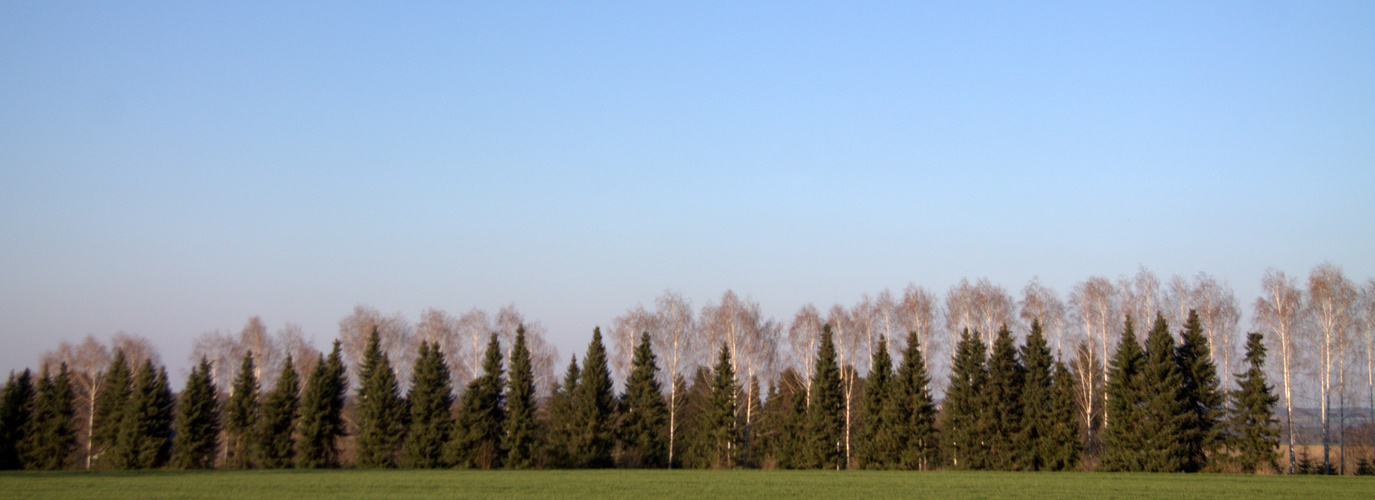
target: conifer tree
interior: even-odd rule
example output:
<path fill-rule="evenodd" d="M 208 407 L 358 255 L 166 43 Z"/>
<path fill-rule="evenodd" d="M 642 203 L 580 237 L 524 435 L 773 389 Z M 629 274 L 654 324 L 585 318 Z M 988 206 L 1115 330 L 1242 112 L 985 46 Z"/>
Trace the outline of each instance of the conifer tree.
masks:
<path fill-rule="evenodd" d="M 18 375 L 11 373 L 0 397 L 0 470 L 14 470 L 24 468 L 19 451 L 31 415 L 36 393 L 30 370 L 26 369 Z"/>
<path fill-rule="evenodd" d="M 290 468 L 295 460 L 295 441 L 293 433 L 296 428 L 299 415 L 299 399 L 300 387 L 292 356 L 287 354 L 273 390 L 265 395 L 256 431 L 258 438 L 260 465 L 265 468 Z"/>
<path fill-rule="evenodd" d="M 530 351 L 527 346 L 526 335 L 523 326 L 519 326 L 511 352 L 511 366 L 506 399 L 506 430 L 504 446 L 506 450 L 505 465 L 509 468 L 527 469 L 536 466 L 536 456 L 540 447 L 538 422 L 536 417 L 534 377 Z"/>
<path fill-rule="evenodd" d="M 413 367 L 412 386 L 407 397 L 410 414 L 403 459 L 403 465 L 413 468 L 435 468 L 444 466 L 444 447 L 449 442 L 453 426 L 451 408 L 454 400 L 448 367 L 438 345 L 427 342 L 421 342 L 417 359 Z"/>
<path fill-rule="evenodd" d="M 68 464 L 76 444 L 76 434 L 71 422 L 73 413 L 72 402 L 73 395 L 67 365 L 62 363 L 55 378 L 46 372 L 39 382 L 31 413 L 19 445 L 21 460 L 25 469 L 34 470 L 61 470 Z"/>
<path fill-rule="evenodd" d="M 661 389 L 657 379 L 658 368 L 655 356 L 651 348 L 648 332 L 644 332 L 634 353 L 630 374 L 626 384 L 626 393 L 623 399 L 624 413 L 619 434 L 622 452 L 622 465 L 628 467 L 643 467 L 656 468 L 664 466 L 667 458 L 665 432 L 667 428 L 667 412 Z"/>
<path fill-rule="evenodd" d="M 130 398 L 124 409 L 114 457 L 116 467 L 126 469 L 150 469 L 162 467 L 170 459 L 172 425 L 174 418 L 174 404 L 165 369 L 156 369 L 151 361 L 147 361 L 140 371 Z"/>
<path fill-rule="evenodd" d="M 101 468 L 110 468 L 114 466 L 114 454 L 107 452 L 116 447 L 123 410 L 129 400 L 132 390 L 132 374 L 122 350 L 116 349 L 111 363 L 104 373 L 93 406 L 91 441 L 94 466 Z"/>
<path fill-rule="evenodd" d="M 764 408 L 764 417 L 761 427 L 761 432 L 768 455 L 772 457 L 774 466 L 780 469 L 794 469 L 806 466 L 802 460 L 805 456 L 806 406 L 805 383 L 795 369 L 789 367 L 780 374 L 776 384 L 772 384 Z"/>
<path fill-rule="evenodd" d="M 400 397 L 399 385 L 386 354 L 381 350 L 378 330 L 374 326 L 364 353 L 363 364 L 359 374 L 360 382 L 358 397 L 357 420 L 358 424 L 356 465 L 361 468 L 388 468 L 396 466 L 395 456 L 404 439 L 405 431 L 405 406 Z"/>
<path fill-rule="evenodd" d="M 575 397 L 575 421 L 577 426 L 574 436 L 573 457 L 580 457 L 581 467 L 602 468 L 613 466 L 611 453 L 614 445 L 614 432 L 613 421 L 614 399 L 605 350 L 599 328 L 595 328 L 586 354 Z"/>
<path fill-rule="evenodd" d="M 987 444 L 988 417 L 983 392 L 988 385 L 985 364 L 986 347 L 981 341 L 978 332 L 972 333 L 966 328 L 962 333 L 956 350 L 942 414 L 942 435 L 946 455 L 951 461 L 953 468 L 961 470 L 977 470 L 989 467 Z"/>
<path fill-rule="evenodd" d="M 1223 441 L 1224 398 L 1220 387 L 1216 368 L 1211 359 L 1210 350 L 1196 311 L 1191 310 L 1181 336 L 1181 342 L 1176 351 L 1176 360 L 1180 370 L 1183 413 L 1181 428 L 1182 437 L 1185 448 L 1183 470 L 1189 472 L 1218 468 L 1216 464 L 1210 464 L 1210 458 L 1217 453 Z"/>
<path fill-rule="evenodd" d="M 895 436 L 891 428 L 894 423 L 888 420 L 889 415 L 883 411 L 890 397 L 890 379 L 892 375 L 892 362 L 887 349 L 887 340 L 881 333 L 871 358 L 871 369 L 863 389 L 858 451 L 860 467 L 867 469 L 883 469 L 892 468 L 899 462 L 896 455 L 899 443 L 890 439 Z"/>
<path fill-rule="evenodd" d="M 1141 385 L 1143 392 L 1143 403 L 1141 416 L 1136 431 L 1142 444 L 1141 453 L 1144 470 L 1151 472 L 1175 472 L 1184 470 L 1186 451 L 1183 427 L 1186 411 L 1183 405 L 1182 380 L 1176 358 L 1176 347 L 1163 316 L 1158 313 L 1154 325 L 1147 341 L 1146 360 L 1141 373 Z"/>
<path fill-rule="evenodd" d="M 1038 319 L 1033 319 L 1030 332 L 1022 349 L 1022 358 L 1025 370 L 1024 384 L 1022 388 L 1022 412 L 1021 434 L 1018 440 L 1023 454 L 1020 468 L 1027 470 L 1045 470 L 1052 457 L 1057 456 L 1056 443 L 1051 442 L 1054 427 L 1061 416 L 1055 413 L 1055 365 Z"/>
<path fill-rule="evenodd" d="M 496 335 L 492 334 L 488 345 L 484 360 L 483 375 L 471 381 L 462 397 L 455 428 L 448 450 L 447 460 L 459 467 L 491 469 L 500 467 L 502 463 L 502 440 L 504 432 L 505 412 L 503 391 L 504 379 L 501 350 Z"/>
<path fill-rule="evenodd" d="M 214 467 L 218 447 L 219 421 L 218 394 L 210 373 L 211 366 L 208 360 L 203 356 L 198 364 L 192 371 L 180 396 L 174 425 L 176 430 L 173 446 L 173 466 L 182 469 L 205 469 Z"/>
<path fill-rule="evenodd" d="M 550 465 L 558 467 L 573 467 L 577 465 L 572 450 L 572 444 L 577 427 L 575 421 L 576 417 L 575 398 L 580 371 L 575 354 L 571 359 L 563 382 L 557 386 L 549 401 L 548 439 L 546 445 L 546 459 Z"/>
<path fill-rule="evenodd" d="M 828 324 L 823 327 L 814 368 L 808 407 L 808 435 L 810 439 L 808 467 L 840 470 L 846 462 L 843 455 L 844 403 L 839 368 L 837 364 L 835 347 L 832 330 Z"/>
<path fill-rule="evenodd" d="M 986 388 L 982 391 L 987 425 L 985 433 L 988 450 L 988 467 L 997 470 L 1016 470 L 1021 468 L 1024 461 L 1024 454 L 1028 447 L 1021 439 L 1023 413 L 1022 392 L 1025 376 L 1014 340 L 1009 329 L 1003 324 L 996 337 L 988 363 L 988 378 Z"/>
<path fill-rule="evenodd" d="M 1247 371 L 1236 376 L 1238 389 L 1231 394 L 1233 403 L 1229 422 L 1233 439 L 1232 447 L 1236 452 L 1236 460 L 1244 472 L 1254 472 L 1263 465 L 1278 471 L 1280 425 L 1274 414 L 1274 409 L 1279 399 L 1272 391 L 1273 387 L 1267 384 L 1264 368 L 1266 350 L 1261 333 L 1249 333 L 1247 342 L 1245 360 L 1248 367 Z"/>
<path fill-rule="evenodd" d="M 225 408 L 225 418 L 224 427 L 228 451 L 227 467 L 233 469 L 244 469 L 253 467 L 252 454 L 256 446 L 253 434 L 259 411 L 258 391 L 259 389 L 252 351 L 245 353 L 238 373 L 232 386 L 230 396 Z"/>
<path fill-rule="evenodd" d="M 1075 380 L 1070 370 L 1061 361 L 1056 361 L 1055 365 L 1050 422 L 1050 426 L 1046 429 L 1037 452 L 1042 461 L 1037 465 L 1040 470 L 1064 471 L 1074 469 L 1079 463 L 1083 446 L 1080 436 L 1080 427 L 1077 422 L 1078 411 Z"/>
<path fill-rule="evenodd" d="M 1142 454 L 1144 444 L 1139 433 L 1145 396 L 1142 381 L 1145 358 L 1136 337 L 1132 323 L 1128 317 L 1112 359 L 1109 364 L 1109 381 L 1106 390 L 1106 405 L 1110 416 L 1102 433 L 1106 449 L 1101 460 L 1102 467 L 1108 471 L 1142 471 L 1145 467 Z"/>
<path fill-rule="evenodd" d="M 700 418 L 700 424 L 705 432 L 710 452 L 709 466 L 713 468 L 731 468 L 735 466 L 739 445 L 739 438 L 736 423 L 734 394 L 736 390 L 734 374 L 730 362 L 730 353 L 728 345 L 723 342 L 717 362 L 712 372 L 710 399 Z"/>
<path fill-rule="evenodd" d="M 344 434 L 342 415 L 348 383 L 347 374 L 343 365 L 340 341 L 336 340 L 331 353 L 327 359 L 321 356 L 307 381 L 307 387 L 302 397 L 297 458 L 297 468 L 322 468 L 339 467 L 339 455 L 336 439 Z"/>
<path fill-rule="evenodd" d="M 886 421 L 891 423 L 887 433 L 880 432 L 876 439 L 882 442 L 896 443 L 896 463 L 893 468 L 912 470 L 929 470 L 937 460 L 938 444 L 935 434 L 935 408 L 924 358 L 916 332 L 909 332 L 902 360 L 890 385 L 889 396 L 883 410 Z"/>

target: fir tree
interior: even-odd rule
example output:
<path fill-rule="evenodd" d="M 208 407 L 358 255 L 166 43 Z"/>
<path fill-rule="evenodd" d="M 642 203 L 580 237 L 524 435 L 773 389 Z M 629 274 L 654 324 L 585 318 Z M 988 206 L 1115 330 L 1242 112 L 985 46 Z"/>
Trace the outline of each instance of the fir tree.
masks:
<path fill-rule="evenodd" d="M 20 456 L 25 469 L 34 470 L 61 470 L 68 464 L 76 444 L 76 434 L 71 421 L 73 413 L 72 402 L 73 396 L 67 366 L 62 362 L 55 378 L 46 372 L 39 382 L 31 413 L 19 445 Z"/>
<path fill-rule="evenodd" d="M 1185 448 L 1183 470 L 1187 472 L 1195 472 L 1207 468 L 1216 469 L 1216 465 L 1208 461 L 1217 452 L 1222 442 L 1224 403 L 1215 366 L 1211 360 L 1210 350 L 1196 312 L 1191 310 L 1181 337 L 1181 342 L 1176 351 L 1176 359 L 1181 377 L 1182 408 L 1184 413 L 1181 428 L 1182 437 Z"/>
<path fill-rule="evenodd" d="M 988 427 L 985 434 L 988 445 L 988 467 L 998 470 L 1017 470 L 1023 468 L 1024 456 L 1029 446 L 1023 441 L 1022 428 L 1023 411 L 1022 392 L 1025 382 L 1024 368 L 1018 356 L 1017 347 L 1009 329 L 1003 324 L 996 337 L 988 363 L 988 376 L 986 388 L 983 392 Z"/>
<path fill-rule="evenodd" d="M 265 468 L 290 468 L 295 460 L 295 440 L 293 436 L 299 415 L 299 397 L 300 389 L 293 359 L 289 354 L 285 359 L 274 389 L 265 395 L 256 431 L 258 438 L 260 465 Z"/>
<path fill-rule="evenodd" d="M 444 466 L 444 447 L 449 442 L 453 426 L 451 408 L 454 400 L 448 367 L 437 343 L 421 342 L 412 378 L 412 386 L 407 397 L 410 413 L 409 426 L 407 430 L 403 463 L 409 468 L 435 468 Z"/>
<path fill-rule="evenodd" d="M 302 397 L 297 458 L 297 468 L 329 468 L 339 466 L 339 453 L 336 446 L 337 438 L 344 434 L 342 415 L 348 383 L 347 376 L 343 365 L 340 342 L 336 340 L 328 360 L 321 356 L 307 381 L 307 387 Z"/>
<path fill-rule="evenodd" d="M 395 455 L 404 439 L 405 429 L 405 408 L 400 396 L 398 383 L 386 354 L 381 351 L 378 329 L 374 326 L 364 353 L 363 364 L 359 374 L 360 382 L 357 413 L 358 433 L 356 439 L 357 453 L 355 461 L 359 468 L 387 468 L 395 466 Z"/>
<path fill-rule="evenodd" d="M 505 465 L 509 468 L 525 469 L 536 466 L 536 456 L 539 449 L 539 427 L 536 417 L 534 377 L 530 352 L 527 345 L 524 327 L 519 325 L 511 352 L 511 366 L 506 399 L 506 430 L 504 446 L 506 450 Z"/>
<path fill-rule="evenodd" d="M 884 418 L 890 424 L 888 433 L 880 432 L 877 441 L 895 444 L 896 462 L 892 467 L 909 470 L 929 470 L 937 459 L 938 442 L 935 436 L 935 408 L 930 388 L 930 382 L 917 334 L 909 332 L 902 360 L 890 385 L 889 396 L 883 408 Z"/>
<path fill-rule="evenodd" d="M 30 371 L 26 369 L 18 375 L 11 373 L 0 397 L 0 470 L 14 470 L 24 468 L 19 452 L 20 444 L 24 439 L 25 432 L 32 413 L 36 392 Z"/>
<path fill-rule="evenodd" d="M 1229 422 L 1237 461 L 1244 472 L 1254 472 L 1263 465 L 1278 471 L 1280 425 L 1274 415 L 1274 409 L 1279 399 L 1272 392 L 1273 388 L 1267 384 L 1264 368 L 1266 350 L 1261 333 L 1250 333 L 1247 340 L 1245 360 L 1248 367 L 1247 371 L 1236 376 L 1238 389 L 1231 394 L 1233 403 Z"/>
<path fill-rule="evenodd" d="M 892 375 L 892 362 L 887 349 L 887 340 L 881 333 L 871 358 L 871 369 L 863 391 L 859 434 L 858 461 L 861 467 L 867 469 L 886 469 L 896 467 L 898 460 L 897 455 L 898 443 L 889 439 L 895 436 L 891 428 L 895 422 L 888 420 L 889 415 L 883 412 L 891 393 L 890 382 Z"/>
<path fill-rule="evenodd" d="M 572 445 L 576 429 L 575 420 L 576 411 L 575 398 L 580 371 L 575 354 L 571 359 L 563 382 L 556 388 L 549 401 L 549 436 L 546 445 L 546 459 L 550 465 L 560 467 L 572 467 L 576 466 Z"/>
<path fill-rule="evenodd" d="M 202 357 L 199 364 L 193 369 L 180 396 L 175 422 L 176 434 L 174 438 L 172 463 L 175 467 L 183 469 L 205 469 L 214 467 L 218 447 L 219 421 L 218 394 L 210 373 L 211 365 L 206 358 Z"/>
<path fill-rule="evenodd" d="M 462 397 L 454 433 L 449 446 L 447 460 L 459 467 L 488 469 L 501 467 L 502 461 L 502 439 L 504 432 L 505 411 L 502 390 L 504 383 L 501 351 L 497 336 L 493 333 L 487 347 L 483 368 L 483 375 L 471 381 Z"/>
<path fill-rule="evenodd" d="M 234 469 L 244 469 L 253 467 L 252 453 L 256 447 L 253 434 L 254 426 L 258 419 L 259 408 L 258 393 L 259 388 L 252 351 L 245 353 L 238 373 L 232 386 L 231 393 L 225 408 L 225 418 L 224 427 L 228 450 L 227 467 Z"/>
<path fill-rule="evenodd" d="M 712 371 L 704 366 L 698 366 L 694 373 L 692 382 L 685 392 L 685 399 L 683 421 L 687 423 L 682 431 L 681 441 L 687 449 L 683 456 L 683 468 L 710 468 L 714 449 L 710 434 L 702 423 L 706 420 L 702 417 L 710 405 L 712 390 Z"/>
<path fill-rule="evenodd" d="M 655 356 L 651 349 L 649 334 L 644 332 L 633 355 L 631 371 L 626 383 L 626 394 L 623 399 L 624 413 L 619 434 L 621 443 L 623 467 L 663 467 L 667 458 L 665 432 L 667 424 L 667 411 L 657 376 L 658 369 Z"/>
<path fill-rule="evenodd" d="M 739 451 L 739 437 L 737 432 L 734 397 L 736 389 L 734 374 L 730 362 L 730 352 L 728 346 L 723 342 L 717 362 L 712 372 L 711 392 L 708 404 L 701 416 L 700 424 L 705 432 L 707 440 L 710 444 L 710 467 L 715 468 L 733 468 L 736 464 L 736 456 Z"/>
<path fill-rule="evenodd" d="M 174 418 L 174 404 L 165 369 L 156 369 L 151 361 L 147 361 L 140 371 L 129 401 L 124 409 L 114 458 L 116 467 L 126 469 L 150 469 L 162 467 L 170 457 L 171 445 L 171 429 Z"/>
<path fill-rule="evenodd" d="M 1022 358 L 1024 365 L 1024 378 L 1021 396 L 1022 406 L 1021 434 L 1018 439 L 1023 454 L 1019 468 L 1027 470 L 1044 470 L 1050 455 L 1055 455 L 1055 445 L 1049 442 L 1052 427 L 1056 424 L 1054 406 L 1054 362 L 1038 319 L 1033 319 L 1030 332 L 1022 349 Z"/>
<path fill-rule="evenodd" d="M 1154 326 L 1147 340 L 1146 360 L 1141 375 L 1144 403 L 1142 415 L 1137 431 L 1143 443 L 1142 454 L 1144 469 L 1151 472 L 1175 472 L 1184 470 L 1186 453 L 1183 424 L 1186 412 L 1183 404 L 1182 379 L 1176 357 L 1176 347 L 1163 316 L 1158 313 Z"/>
<path fill-rule="evenodd" d="M 942 414 L 942 433 L 947 455 L 955 469 L 968 470 L 984 469 L 989 466 L 987 443 L 988 416 L 983 393 L 987 386 L 988 375 L 985 366 L 985 356 L 986 348 L 977 332 L 972 333 L 966 328 L 962 333 L 956 350 Z"/>
<path fill-rule="evenodd" d="M 1050 424 L 1045 430 L 1036 453 L 1040 460 L 1038 470 L 1066 471 L 1074 469 L 1079 463 L 1082 446 L 1077 419 L 1078 411 L 1075 380 L 1071 372 L 1062 362 L 1056 361 L 1053 379 L 1051 413 L 1048 420 Z"/>
<path fill-rule="evenodd" d="M 1144 399 L 1142 380 L 1145 358 L 1138 343 L 1131 321 L 1127 319 L 1115 353 L 1109 364 L 1109 379 L 1106 391 L 1106 404 L 1109 415 L 1103 437 L 1106 448 L 1101 460 L 1102 467 L 1108 471 L 1142 471 L 1145 467 L 1142 454 L 1144 443 L 1139 432 L 1141 424 Z"/>
<path fill-rule="evenodd" d="M 595 468 L 611 467 L 612 463 L 611 451 L 614 445 L 614 424 L 612 419 L 614 407 L 611 378 L 607 366 L 605 347 L 598 327 L 594 332 L 585 357 L 575 397 L 575 422 L 577 426 L 574 436 L 573 456 L 580 459 L 582 467 Z"/>
<path fill-rule="evenodd" d="M 762 432 L 767 452 L 773 459 L 773 466 L 782 469 L 797 469 L 805 466 L 806 403 L 805 384 L 796 370 L 790 367 L 780 373 L 777 384 L 772 384 L 764 409 L 765 415 Z"/>
<path fill-rule="evenodd" d="M 808 435 L 810 439 L 808 467 L 840 470 L 845 464 L 842 450 L 844 425 L 843 400 L 840 372 L 837 362 L 832 330 L 828 324 L 823 329 L 814 368 L 808 407 Z"/>
<path fill-rule="evenodd" d="M 108 452 L 116 447 L 123 410 L 129 400 L 132 390 L 132 374 L 122 350 L 116 349 L 111 363 L 102 376 L 98 392 L 94 400 L 91 432 L 93 463 L 97 468 L 110 468 L 114 466 L 113 454 Z"/>

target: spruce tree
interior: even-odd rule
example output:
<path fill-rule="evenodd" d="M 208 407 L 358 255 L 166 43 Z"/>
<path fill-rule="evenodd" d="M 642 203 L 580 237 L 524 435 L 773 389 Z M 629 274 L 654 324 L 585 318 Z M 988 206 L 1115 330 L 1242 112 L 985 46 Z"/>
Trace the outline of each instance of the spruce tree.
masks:
<path fill-rule="evenodd" d="M 1183 404 L 1182 379 L 1176 359 L 1176 350 L 1173 338 L 1163 317 L 1159 312 L 1147 341 L 1146 360 L 1141 373 L 1141 385 L 1144 397 L 1141 416 L 1136 431 L 1142 444 L 1141 452 L 1144 470 L 1151 472 L 1177 472 L 1184 469 L 1187 452 L 1183 431 L 1186 411 Z"/>
<path fill-rule="evenodd" d="M 485 355 L 482 375 L 469 383 L 461 401 L 454 432 L 448 449 L 447 460 L 459 467 L 488 469 L 502 467 L 502 440 L 504 432 L 505 414 L 503 389 L 504 381 L 501 350 L 496 335 L 492 334 Z"/>
<path fill-rule="evenodd" d="M 537 453 L 540 447 L 538 422 L 536 416 L 534 375 L 530 352 L 527 346 L 526 336 L 524 326 L 519 326 L 511 353 L 511 365 L 506 398 L 505 445 L 506 453 L 505 464 L 509 468 L 526 469 L 536 466 Z"/>
<path fill-rule="evenodd" d="M 613 465 L 611 453 L 614 445 L 614 425 L 613 421 L 614 399 L 605 350 L 600 331 L 596 328 L 584 359 L 575 399 L 575 420 L 577 427 L 574 437 L 574 457 L 580 458 L 582 467 L 595 468 L 609 467 Z"/>
<path fill-rule="evenodd" d="M 1080 427 L 1078 423 L 1078 404 L 1076 400 L 1076 386 L 1074 377 L 1069 369 L 1060 361 L 1056 361 L 1052 394 L 1051 414 L 1049 418 L 1050 426 L 1046 429 L 1037 452 L 1038 457 L 1042 460 L 1037 467 L 1041 470 L 1066 471 L 1074 469 L 1079 463 L 1083 446 L 1080 436 Z"/>
<path fill-rule="evenodd" d="M 573 467 L 577 465 L 573 453 L 573 441 L 576 429 L 576 416 L 575 399 L 580 371 L 575 354 L 571 359 L 563 381 L 555 390 L 549 401 L 549 419 L 547 427 L 549 431 L 545 454 L 548 464 L 558 467 Z"/>
<path fill-rule="evenodd" d="M 92 443 L 93 465 L 98 468 L 113 468 L 115 463 L 114 456 L 118 453 L 110 453 L 116 448 L 121 418 L 132 391 L 132 374 L 122 350 L 116 349 L 111 363 L 102 375 L 93 407 L 91 439 Z"/>
<path fill-rule="evenodd" d="M 861 468 L 870 469 L 884 469 L 893 468 L 898 462 L 897 456 L 898 442 L 891 440 L 895 436 L 892 430 L 894 424 L 883 411 L 890 397 L 890 379 L 892 375 L 892 362 L 887 349 L 887 339 L 881 333 L 871 358 L 871 366 L 869 376 L 865 382 L 863 391 L 859 434 L 858 461 Z"/>
<path fill-rule="evenodd" d="M 807 411 L 805 390 L 806 385 L 797 371 L 790 367 L 780 373 L 777 384 L 771 390 L 765 409 L 768 446 L 776 467 L 782 469 L 798 469 L 806 466 L 806 438 Z"/>
<path fill-rule="evenodd" d="M 1054 408 L 1055 392 L 1055 365 L 1038 319 L 1033 319 L 1030 332 L 1022 349 L 1022 359 L 1024 363 L 1025 375 L 1022 391 L 1022 411 L 1021 434 L 1018 439 L 1023 455 L 1019 468 L 1027 470 L 1045 470 L 1052 456 L 1058 455 L 1056 443 L 1050 442 L 1057 416 Z"/>
<path fill-rule="evenodd" d="M 736 389 L 734 374 L 730 362 L 730 352 L 728 346 L 723 343 L 712 373 L 710 398 L 707 406 L 701 416 L 700 423 L 710 444 L 710 454 L 709 465 L 713 468 L 730 468 L 735 467 L 740 445 L 736 421 L 735 393 Z"/>
<path fill-rule="evenodd" d="M 989 467 L 987 444 L 988 414 L 983 393 L 986 389 L 988 376 L 985 364 L 986 347 L 981 341 L 978 332 L 971 333 L 966 327 L 962 333 L 956 348 L 952 369 L 941 416 L 941 425 L 945 454 L 951 461 L 953 468 L 960 470 L 977 470 Z"/>
<path fill-rule="evenodd" d="M 694 372 L 692 382 L 685 392 L 685 399 L 683 420 L 686 424 L 681 433 L 681 441 L 686 449 L 683 455 L 683 468 L 710 468 L 714 449 L 710 434 L 704 424 L 703 415 L 710 405 L 713 379 L 712 370 L 704 366 L 698 366 Z"/>
<path fill-rule="evenodd" d="M 1143 471 L 1145 466 L 1142 453 L 1144 443 L 1139 433 L 1145 396 L 1142 384 L 1142 372 L 1146 361 L 1136 337 L 1132 323 L 1128 317 L 1114 355 L 1109 364 L 1109 379 L 1106 390 L 1106 404 L 1109 416 L 1102 436 L 1106 449 L 1101 460 L 1102 467 L 1108 471 Z"/>
<path fill-rule="evenodd" d="M 62 363 L 55 378 L 46 372 L 39 382 L 31 414 L 19 445 L 21 460 L 25 469 L 34 470 L 61 470 L 68 464 L 76 444 L 76 434 L 71 421 L 73 413 L 72 402 L 73 395 L 67 365 Z"/>
<path fill-rule="evenodd" d="M 667 424 L 667 411 L 657 376 L 658 369 L 655 356 L 651 348 L 648 332 L 644 332 L 634 353 L 630 374 L 626 383 L 626 393 L 623 399 L 624 413 L 619 431 L 622 453 L 622 466 L 640 468 L 645 467 L 654 468 L 663 467 L 667 458 L 665 432 Z"/>
<path fill-rule="evenodd" d="M 843 441 L 844 421 L 842 388 L 839 367 L 837 363 L 833 335 L 830 325 L 824 325 L 814 367 L 808 409 L 808 436 L 810 440 L 808 467 L 813 468 L 840 470 L 844 465 L 842 449 Z"/>
<path fill-rule="evenodd" d="M 256 431 L 258 438 L 260 465 L 265 468 L 290 468 L 295 460 L 295 440 L 293 435 L 299 415 L 299 399 L 300 387 L 292 356 L 288 355 L 285 359 L 274 389 L 265 395 Z"/>
<path fill-rule="evenodd" d="M 146 361 L 138 376 L 130 398 L 124 409 L 116 448 L 118 453 L 114 458 L 116 467 L 124 469 L 150 469 L 162 467 L 170 459 L 172 425 L 174 418 L 174 402 L 165 370 L 155 368 L 151 361 Z"/>
<path fill-rule="evenodd" d="M 33 407 L 36 393 L 30 370 L 26 369 L 18 375 L 11 373 L 0 397 L 0 470 L 16 470 L 24 467 L 19 452 Z"/>
<path fill-rule="evenodd" d="M 413 367 L 412 386 L 406 398 L 409 404 L 410 415 L 403 456 L 403 465 L 413 468 L 435 468 L 444 466 L 444 447 L 449 441 L 453 426 L 451 408 L 454 400 L 448 367 L 437 343 L 421 342 L 417 359 Z"/>
<path fill-rule="evenodd" d="M 330 468 L 339 466 L 339 453 L 336 439 L 344 434 L 342 415 L 348 383 L 347 374 L 343 366 L 340 341 L 336 340 L 328 360 L 321 356 L 308 379 L 306 389 L 302 397 L 297 458 L 297 468 Z"/>
<path fill-rule="evenodd" d="M 1277 451 L 1279 445 L 1280 427 L 1273 410 L 1279 399 L 1272 391 L 1273 387 L 1267 384 L 1264 368 L 1266 350 L 1261 333 L 1249 333 L 1247 342 L 1245 360 L 1248 370 L 1236 376 L 1238 390 L 1231 393 L 1232 402 L 1229 422 L 1232 437 L 1232 448 L 1236 454 L 1236 459 L 1242 470 L 1249 473 L 1257 471 L 1261 466 L 1267 466 L 1276 471 L 1280 471 L 1278 464 L 1279 455 Z"/>
<path fill-rule="evenodd" d="M 986 388 L 983 392 L 988 427 L 985 434 L 988 445 L 988 467 L 997 470 L 1019 470 L 1024 462 L 1024 455 L 1028 448 L 1027 443 L 1021 442 L 1023 413 L 1022 392 L 1025 376 L 1016 345 L 1009 329 L 1004 324 L 996 336 L 988 363 L 988 378 Z"/>
<path fill-rule="evenodd" d="M 227 467 L 233 469 L 246 469 L 252 467 L 254 461 L 252 455 L 256 446 L 253 434 L 259 411 L 259 388 L 252 351 L 245 353 L 231 389 L 231 393 L 225 408 L 225 418 L 224 427 L 228 451 Z"/>
<path fill-rule="evenodd" d="M 357 413 L 358 433 L 356 438 L 357 454 L 354 462 L 361 468 L 388 468 L 396 466 L 395 455 L 404 439 L 405 429 L 405 408 L 400 396 L 398 383 L 386 354 L 381 351 L 378 329 L 374 326 L 364 353 L 363 364 L 359 374 L 360 380 Z"/>
<path fill-rule="evenodd" d="M 1197 314 L 1192 309 L 1181 335 L 1181 342 L 1176 351 L 1176 360 L 1180 370 L 1182 401 L 1184 414 L 1181 429 L 1185 450 L 1184 472 L 1194 472 L 1206 469 L 1217 469 L 1217 464 L 1210 464 L 1210 458 L 1218 452 L 1223 440 L 1223 421 L 1225 404 L 1219 382 L 1216 368 L 1211 359 L 1210 350 Z"/>
<path fill-rule="evenodd" d="M 188 378 L 177 405 L 177 413 L 174 425 L 176 432 L 173 445 L 172 466 L 182 469 L 202 469 L 213 468 L 217 453 L 219 428 L 218 394 L 210 373 L 211 366 L 208 360 L 203 356 Z"/>

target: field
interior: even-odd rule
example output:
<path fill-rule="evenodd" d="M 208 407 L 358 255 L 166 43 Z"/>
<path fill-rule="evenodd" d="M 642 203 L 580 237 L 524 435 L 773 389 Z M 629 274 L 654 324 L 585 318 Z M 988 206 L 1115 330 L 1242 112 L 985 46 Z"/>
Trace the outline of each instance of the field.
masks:
<path fill-rule="evenodd" d="M 360 498 L 761 498 L 784 497 L 827 498 L 1216 498 L 1375 498 L 1375 477 L 1108 474 L 1072 473 L 746 471 L 384 471 L 336 470 L 328 471 L 214 471 L 204 472 L 0 473 L 0 498 L 147 498 L 343 499 Z"/>

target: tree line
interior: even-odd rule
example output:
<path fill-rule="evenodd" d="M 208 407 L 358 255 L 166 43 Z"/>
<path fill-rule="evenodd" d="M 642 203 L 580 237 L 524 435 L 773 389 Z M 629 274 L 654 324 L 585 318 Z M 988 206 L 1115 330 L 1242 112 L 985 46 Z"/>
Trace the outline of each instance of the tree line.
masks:
<path fill-rule="evenodd" d="M 44 360 L 42 374 L 12 373 L 0 409 L 0 465 L 6 468 L 495 467 L 697 467 L 958 469 L 1344 472 L 1348 446 L 1341 446 L 1337 464 L 1294 456 L 1292 419 L 1296 378 L 1317 375 L 1323 405 L 1336 393 L 1341 431 L 1358 339 L 1369 354 L 1370 286 L 1358 291 L 1330 263 L 1315 268 L 1306 291 L 1278 271 L 1267 272 L 1253 316 L 1260 331 L 1233 342 L 1239 309 L 1229 287 L 1207 276 L 1174 279 L 1166 293 L 1148 270 L 1117 281 L 1093 277 L 1073 287 L 1068 303 L 1033 279 L 1019 300 L 985 280 L 953 286 L 942 305 L 931 292 L 912 286 L 898 300 L 888 293 L 822 314 L 805 305 L 788 325 L 763 317 L 757 304 L 728 292 L 696 313 L 683 297 L 667 291 L 650 311 L 638 305 L 613 321 L 606 339 L 598 327 L 581 362 L 574 356 L 561 380 L 552 375 L 554 352 L 539 327 L 508 306 L 493 323 L 477 309 L 458 318 L 428 309 L 418 328 L 360 305 L 345 321 L 329 355 L 314 351 L 290 325 L 274 337 L 254 317 L 237 338 L 212 331 L 198 338 L 195 363 L 180 394 L 173 395 L 152 345 L 137 337 L 116 335 L 107 364 L 92 369 L 93 338 L 79 346 L 63 345 Z M 1276 457 L 1282 435 L 1290 445 L 1287 464 Z M 1273 417 L 1277 403 L 1285 403 L 1285 426 Z M 1138 340 L 1135 326 L 1149 324 L 1149 334 Z M 1268 351 L 1278 351 L 1277 363 L 1265 364 Z M 1279 394 L 1266 379 L 1277 374 Z M 1330 441 L 1323 411 L 1324 446 Z M 1244 356 L 1230 350 L 1244 342 Z M 1358 471 L 1371 468 L 1361 456 Z"/>

